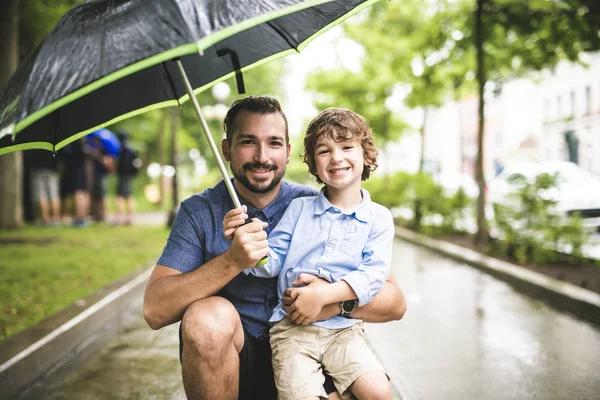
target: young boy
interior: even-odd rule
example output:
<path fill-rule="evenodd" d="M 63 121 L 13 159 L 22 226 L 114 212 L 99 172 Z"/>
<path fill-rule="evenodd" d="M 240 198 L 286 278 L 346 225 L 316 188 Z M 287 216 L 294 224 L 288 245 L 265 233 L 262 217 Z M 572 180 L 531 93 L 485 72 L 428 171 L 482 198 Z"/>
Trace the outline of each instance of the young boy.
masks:
<path fill-rule="evenodd" d="M 377 154 L 371 131 L 364 118 L 349 110 L 332 108 L 320 113 L 309 125 L 304 142 L 305 148 L 304 160 L 317 182 L 326 184 L 318 196 L 293 199 L 281 220 L 268 238 L 271 250 L 267 264 L 243 271 L 259 277 L 278 277 L 279 304 L 275 308 L 271 319 L 270 341 L 273 354 L 273 366 L 279 399 L 316 399 L 327 396 L 323 389 L 323 369 L 332 377 L 337 390 L 345 399 L 353 395 L 359 399 L 372 398 L 391 399 L 392 395 L 389 379 L 383 367 L 365 343 L 362 322 L 348 317 L 356 305 L 361 306 L 369 303 L 385 282 L 390 269 L 392 245 L 394 234 L 393 220 L 389 210 L 371 201 L 368 192 L 361 188 L 361 181 L 367 179 L 376 167 Z M 284 310 L 282 299 L 284 292 L 302 273 L 309 273 L 326 279 L 331 285 L 295 289 L 295 299 L 288 316 Z M 226 237 L 231 239 L 235 230 L 247 217 L 244 209 L 234 209 L 227 214 L 223 222 Z M 323 306 L 334 302 L 340 302 L 341 315 L 322 321 L 315 321 Z"/>

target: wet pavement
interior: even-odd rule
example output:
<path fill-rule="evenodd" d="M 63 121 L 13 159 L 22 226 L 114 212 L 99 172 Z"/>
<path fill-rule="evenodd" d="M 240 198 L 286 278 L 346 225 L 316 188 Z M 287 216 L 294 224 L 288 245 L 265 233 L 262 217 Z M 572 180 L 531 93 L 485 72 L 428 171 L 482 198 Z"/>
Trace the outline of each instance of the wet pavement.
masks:
<path fill-rule="evenodd" d="M 409 305 L 407 314 L 402 321 L 367 325 L 367 338 L 392 377 L 392 383 L 404 400 L 421 399 L 597 399 L 600 392 L 600 328 L 569 314 L 560 312 L 517 292 L 507 284 L 470 267 L 447 259 L 413 245 L 397 240 L 395 244 L 393 273 L 406 294 Z M 178 355 L 177 324 L 155 332 L 145 326 L 139 306 L 129 317 L 124 327 L 109 336 L 98 350 L 84 359 L 71 361 L 22 399 L 184 399 Z"/>
<path fill-rule="evenodd" d="M 394 273 L 408 300 L 408 311 L 402 321 L 368 325 L 367 332 L 374 348 L 389 371 L 405 399 L 597 399 L 600 395 L 600 327 L 570 314 L 561 312 L 516 291 L 509 285 L 471 267 L 446 259 L 422 248 L 397 241 L 394 251 Z"/>

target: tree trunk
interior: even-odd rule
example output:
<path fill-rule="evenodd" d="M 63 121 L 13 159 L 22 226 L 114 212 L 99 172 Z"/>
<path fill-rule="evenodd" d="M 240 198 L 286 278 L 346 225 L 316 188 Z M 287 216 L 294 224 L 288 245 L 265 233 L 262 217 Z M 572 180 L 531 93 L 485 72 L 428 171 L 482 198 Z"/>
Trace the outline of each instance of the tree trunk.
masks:
<path fill-rule="evenodd" d="M 177 179 L 177 136 L 179 117 L 179 109 L 174 107 L 169 109 L 170 113 L 171 129 L 171 163 L 175 170 L 174 174 L 172 178 L 172 207 L 168 219 L 168 227 L 171 227 L 177 213 L 179 206 L 178 188 Z"/>
<path fill-rule="evenodd" d="M 479 93 L 478 128 L 478 143 L 476 163 L 475 169 L 477 182 L 479 190 L 479 195 L 477 201 L 477 230 L 475 238 L 475 242 L 479 244 L 487 244 L 489 237 L 489 232 L 485 212 L 485 180 L 483 166 L 484 133 L 485 125 L 485 113 L 484 90 L 486 81 L 484 65 L 483 32 L 483 24 L 482 17 L 484 0 L 477 0 L 477 4 L 475 25 L 475 41 L 477 60 L 477 76 Z"/>
<path fill-rule="evenodd" d="M 16 228 L 22 226 L 23 222 L 22 191 L 22 156 L 21 151 L 0 156 L 0 228 Z M 18 65 L 18 0 L 12 0 L 5 4 L 0 13 L 0 93 Z"/>
<path fill-rule="evenodd" d="M 162 168 L 166 163 L 166 147 L 164 143 L 165 137 L 166 128 L 166 124 L 169 119 L 169 110 L 164 109 L 159 112 L 161 112 L 161 117 L 159 122 L 158 135 L 158 161 Z M 162 210 L 162 206 L 164 203 L 164 180 L 162 174 L 159 177 L 159 200 L 158 205 Z"/>

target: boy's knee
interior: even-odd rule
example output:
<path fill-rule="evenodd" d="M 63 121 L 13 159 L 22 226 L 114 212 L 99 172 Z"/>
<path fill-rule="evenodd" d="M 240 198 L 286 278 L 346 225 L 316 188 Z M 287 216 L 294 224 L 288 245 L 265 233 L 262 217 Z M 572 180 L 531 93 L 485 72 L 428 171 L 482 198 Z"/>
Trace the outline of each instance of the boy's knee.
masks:
<path fill-rule="evenodd" d="M 186 310 L 182 319 L 182 338 L 186 346 L 192 346 L 197 348 L 203 352 L 212 351 L 220 351 L 223 347 L 231 344 L 236 327 L 240 322 L 239 316 L 233 305 L 228 301 L 220 297 L 213 297 L 208 299 L 204 299 L 191 304 Z"/>

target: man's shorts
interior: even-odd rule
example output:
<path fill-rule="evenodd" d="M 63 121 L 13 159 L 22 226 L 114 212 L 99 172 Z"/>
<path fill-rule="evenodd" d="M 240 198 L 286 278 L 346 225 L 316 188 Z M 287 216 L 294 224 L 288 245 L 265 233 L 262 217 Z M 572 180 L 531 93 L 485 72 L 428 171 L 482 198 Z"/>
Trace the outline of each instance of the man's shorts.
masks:
<path fill-rule="evenodd" d="M 244 329 L 244 344 L 239 354 L 240 359 L 239 368 L 239 400 L 252 400 L 256 399 L 267 400 L 278 400 L 277 393 L 273 376 L 272 359 L 272 354 L 268 339 L 261 340 L 253 337 Z M 327 377 L 324 390 L 328 393 L 336 391 L 331 378 Z M 180 361 L 182 360 L 183 352 L 182 330 L 180 325 L 179 331 L 180 355 Z M 323 383 L 321 388 L 323 391 Z"/>
<path fill-rule="evenodd" d="M 35 169 L 31 171 L 32 183 L 32 193 L 35 200 L 38 201 L 43 200 L 52 202 L 53 201 L 59 201 L 59 177 L 57 171 L 42 169 Z"/>
<path fill-rule="evenodd" d="M 108 182 L 106 177 L 94 177 L 91 194 L 91 198 L 95 200 L 101 200 L 105 198 L 107 191 Z"/>
<path fill-rule="evenodd" d="M 88 187 L 87 170 L 85 162 L 74 166 L 74 189 L 77 193 L 77 191 L 88 191 Z"/>
<path fill-rule="evenodd" d="M 117 188 L 117 196 L 126 198 L 131 196 L 132 194 L 132 176 L 130 175 L 119 175 L 118 183 Z"/>
<path fill-rule="evenodd" d="M 348 389 L 356 379 L 368 372 L 381 371 L 386 373 L 382 365 L 365 342 L 362 322 L 357 322 L 351 327 L 339 329 L 329 329 L 311 325 L 306 326 L 296 325 L 286 317 L 273 326 L 270 331 L 270 340 L 273 353 L 273 367 L 279 400 L 290 400 L 307 397 L 328 397 L 323 388 L 323 369 L 332 377 L 336 388 L 343 398 L 350 398 L 352 395 Z"/>

